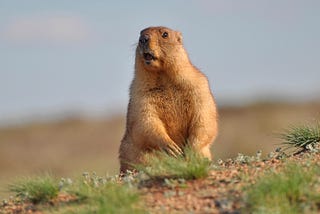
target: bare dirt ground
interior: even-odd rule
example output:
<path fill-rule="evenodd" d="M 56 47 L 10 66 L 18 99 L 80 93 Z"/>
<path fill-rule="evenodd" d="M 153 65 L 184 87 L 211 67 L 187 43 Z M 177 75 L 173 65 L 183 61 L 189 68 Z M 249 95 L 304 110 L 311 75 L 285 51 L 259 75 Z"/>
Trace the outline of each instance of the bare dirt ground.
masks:
<path fill-rule="evenodd" d="M 280 159 L 276 157 L 258 161 L 242 162 L 235 159 L 230 159 L 219 162 L 216 169 L 212 170 L 208 178 L 188 181 L 171 180 L 163 181 L 145 181 L 139 184 L 139 192 L 145 208 L 148 213 L 245 213 L 244 209 L 246 208 L 244 188 L 254 184 L 257 178 L 263 174 L 267 169 L 280 170 L 287 162 L 297 162 L 301 163 L 307 160 L 310 161 L 310 157 L 306 158 L 307 153 L 289 157 L 284 159 Z M 69 195 L 61 194 L 55 199 L 48 204 L 44 205 L 35 205 L 31 203 L 17 203 L 9 202 L 0 206 L 0 213 L 49 213 L 48 208 L 65 204 L 73 201 L 77 198 Z M 312 163 L 319 163 L 320 159 L 320 154 L 313 154 L 312 159 Z M 316 190 L 320 195 L 320 189 Z"/>
<path fill-rule="evenodd" d="M 242 185 L 239 180 L 237 171 L 231 169 L 220 172 L 212 171 L 210 176 L 206 179 L 195 180 L 193 181 L 188 181 L 183 184 L 171 187 L 161 184 L 153 184 L 146 187 L 142 188 L 142 192 L 147 208 L 150 213 L 215 213 L 234 212 L 239 211 L 243 204 L 241 198 L 241 187 Z"/>
<path fill-rule="evenodd" d="M 273 168 L 276 170 L 282 167 L 284 163 L 280 160 L 276 159 L 271 159 L 266 161 L 257 161 L 247 164 L 237 163 L 231 160 L 228 161 L 221 164 L 221 168 L 217 170 L 211 171 L 211 174 L 208 178 L 199 180 L 189 181 L 182 185 L 177 184 L 176 186 L 168 187 L 168 185 L 152 184 L 141 189 L 149 212 L 151 213 L 242 213 L 241 211 L 246 205 L 244 201 L 244 193 L 243 188 L 254 183 L 257 177 L 263 173 L 266 169 Z M 292 157 L 291 160 L 298 161 L 303 161 L 303 155 L 295 157 Z M 320 155 L 318 155 L 315 161 L 320 161 Z"/>
<path fill-rule="evenodd" d="M 124 130 L 125 116 L 115 116 L 111 118 L 91 119 L 71 118 L 60 121 L 25 124 L 17 126 L 0 128 L 0 201 L 12 195 L 7 190 L 8 184 L 18 177 L 32 175 L 43 172 L 49 172 L 59 177 L 68 177 L 77 176 L 86 171 L 95 171 L 100 174 L 107 174 L 112 175 L 118 172 L 117 150 Z M 296 104 L 276 103 L 261 103 L 240 107 L 227 107 L 219 108 L 220 133 L 212 149 L 215 161 L 219 159 L 226 160 L 232 157 L 236 157 L 238 153 L 253 155 L 259 150 L 263 150 L 263 156 L 276 148 L 280 142 L 276 135 L 291 125 L 308 124 L 320 119 L 320 102 L 309 102 Z M 194 210 L 195 212 L 209 210 L 216 212 L 223 212 L 229 210 L 238 211 L 242 203 L 241 198 L 243 197 L 239 191 L 241 184 L 237 179 L 238 173 L 248 170 L 253 174 L 263 171 L 264 167 L 271 167 L 278 163 L 269 163 L 259 162 L 257 167 L 239 166 L 226 164 L 224 169 L 220 171 L 214 170 L 208 179 L 186 182 L 176 187 L 153 185 L 142 187 L 141 191 L 147 205 L 152 210 L 159 213 L 163 210 L 172 210 L 177 213 L 183 210 Z M 230 201 L 230 197 L 235 199 Z"/>

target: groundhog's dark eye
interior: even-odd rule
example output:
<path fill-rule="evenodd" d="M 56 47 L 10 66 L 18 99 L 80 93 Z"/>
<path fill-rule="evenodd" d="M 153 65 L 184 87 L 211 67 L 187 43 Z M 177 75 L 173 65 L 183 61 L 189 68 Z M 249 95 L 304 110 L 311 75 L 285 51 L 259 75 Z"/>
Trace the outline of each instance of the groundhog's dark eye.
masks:
<path fill-rule="evenodd" d="M 163 38 L 167 38 L 168 37 L 168 33 L 166 32 L 165 31 L 162 35 Z"/>

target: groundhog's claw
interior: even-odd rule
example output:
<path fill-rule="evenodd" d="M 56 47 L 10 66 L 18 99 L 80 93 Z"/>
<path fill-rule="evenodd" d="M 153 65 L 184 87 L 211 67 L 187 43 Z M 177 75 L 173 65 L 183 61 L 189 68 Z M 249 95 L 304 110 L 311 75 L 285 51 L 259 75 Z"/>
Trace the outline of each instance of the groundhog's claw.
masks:
<path fill-rule="evenodd" d="M 169 144 L 168 147 L 169 153 L 176 157 L 177 155 L 181 155 L 183 152 L 180 147 L 179 147 L 175 144 Z"/>

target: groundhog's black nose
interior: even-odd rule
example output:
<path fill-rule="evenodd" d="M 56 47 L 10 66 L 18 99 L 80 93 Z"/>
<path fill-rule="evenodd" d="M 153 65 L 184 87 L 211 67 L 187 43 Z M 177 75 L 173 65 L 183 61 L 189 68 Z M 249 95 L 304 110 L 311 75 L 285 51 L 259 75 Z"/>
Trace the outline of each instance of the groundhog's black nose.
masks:
<path fill-rule="evenodd" d="M 141 35 L 139 39 L 139 43 L 143 45 L 144 44 L 146 44 L 149 40 L 150 38 L 148 34 L 145 34 Z"/>

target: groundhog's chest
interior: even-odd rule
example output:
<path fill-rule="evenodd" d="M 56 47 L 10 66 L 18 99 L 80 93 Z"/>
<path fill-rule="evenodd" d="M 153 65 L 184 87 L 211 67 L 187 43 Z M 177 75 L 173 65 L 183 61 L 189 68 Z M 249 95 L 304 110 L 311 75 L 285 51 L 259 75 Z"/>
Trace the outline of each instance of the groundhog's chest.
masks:
<path fill-rule="evenodd" d="M 187 88 L 176 86 L 169 85 L 171 86 L 162 86 L 156 87 L 149 89 L 148 94 L 151 108 L 153 108 L 160 119 L 163 123 L 166 128 L 169 135 L 173 138 L 180 138 L 182 137 L 186 139 L 188 134 L 188 130 L 196 110 L 195 105 L 196 99 L 195 94 L 192 88 Z"/>

